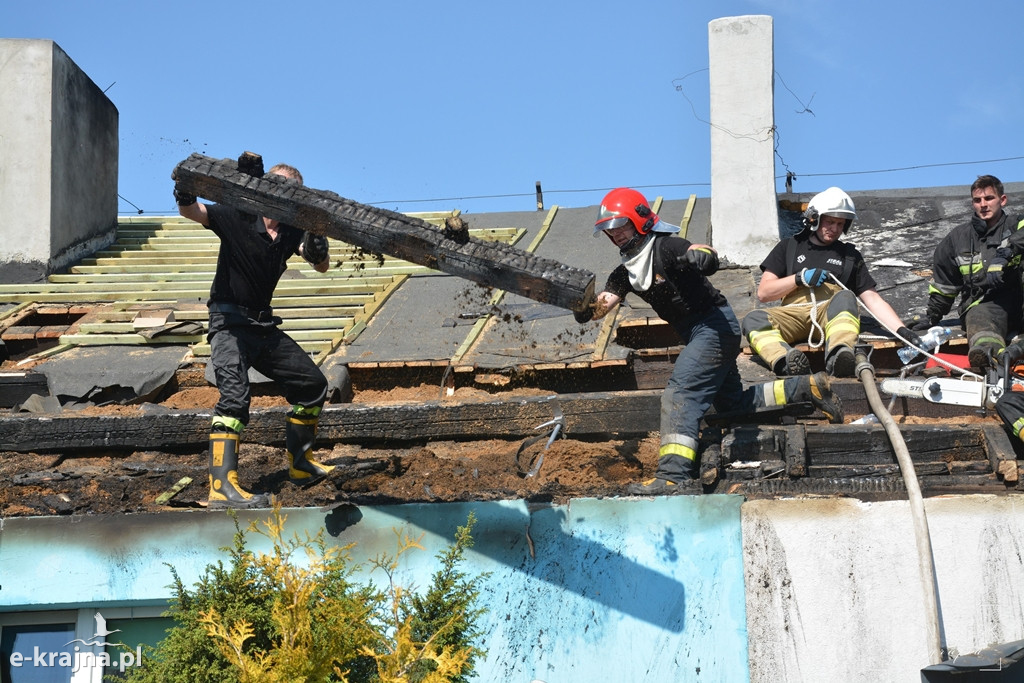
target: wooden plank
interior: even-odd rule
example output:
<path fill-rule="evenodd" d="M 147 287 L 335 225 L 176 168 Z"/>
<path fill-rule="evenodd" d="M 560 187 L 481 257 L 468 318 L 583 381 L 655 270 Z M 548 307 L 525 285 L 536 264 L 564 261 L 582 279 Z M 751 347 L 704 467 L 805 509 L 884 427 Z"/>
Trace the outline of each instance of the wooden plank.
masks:
<path fill-rule="evenodd" d="M 615 326 L 621 307 L 617 305 L 604 318 L 597 337 L 595 341 L 594 350 L 592 356 L 592 361 L 600 361 L 604 359 L 608 344 Z"/>
<path fill-rule="evenodd" d="M 217 160 L 194 153 L 174 169 L 172 176 L 178 185 L 199 196 L 244 210 L 253 212 L 361 247 L 373 253 L 388 254 L 476 282 L 516 293 L 531 299 L 571 309 L 580 309 L 594 298 L 594 273 L 534 255 L 499 242 L 486 242 L 469 236 L 460 244 L 426 221 L 352 201 L 332 192 L 312 189 L 273 174 L 257 178 L 239 171 L 237 162 L 229 159 Z"/>
<path fill-rule="evenodd" d="M 95 296 L 102 297 L 114 292 L 120 299 L 143 298 L 152 292 L 167 298 L 194 298 L 198 296 L 209 296 L 210 281 L 198 281 L 174 282 L 172 287 L 160 281 L 145 282 L 138 280 L 130 293 L 126 295 L 124 282 L 94 282 L 73 289 L 80 297 Z M 385 277 L 351 278 L 282 279 L 275 291 L 275 296 L 308 296 L 322 293 L 343 294 L 353 294 L 382 291 L 394 281 L 390 275 Z M 0 286 L 0 295 L 5 297 L 9 294 L 26 294 L 32 296 L 44 296 L 55 293 L 63 296 L 68 289 L 63 287 L 41 286 Z"/>
<path fill-rule="evenodd" d="M 831 425 L 827 428 L 808 426 L 806 432 L 807 450 L 811 466 L 836 465 L 883 465 L 897 462 L 886 431 L 879 425 L 864 426 L 858 425 Z M 915 463 L 953 459 L 954 453 L 957 460 L 988 460 L 980 427 L 976 425 L 900 425 L 900 431 L 912 459 Z"/>
<path fill-rule="evenodd" d="M 686 238 L 688 230 L 688 226 L 692 216 L 696 201 L 696 194 L 690 194 L 684 213 L 683 217 L 680 223 L 680 236 Z"/>
<path fill-rule="evenodd" d="M 555 402 L 565 415 L 567 438 L 619 435 L 640 436 L 657 430 L 661 392 L 614 392 L 461 403 L 430 401 L 413 404 L 328 404 L 320 415 L 317 443 L 405 443 L 434 439 L 455 439 L 473 436 L 489 438 L 518 438 L 535 435 L 535 426 L 553 418 Z M 59 450 L 67 453 L 93 449 L 127 448 L 132 449 L 158 448 L 163 450 L 176 445 L 198 445 L 208 442 L 209 412 L 182 411 L 171 414 L 148 414 L 140 417 L 108 416 L 97 417 L 57 416 L 47 419 L 15 417 L 0 419 L 0 450 L 19 452 Z M 243 438 L 248 442 L 275 445 L 283 444 L 286 408 L 254 412 Z"/>
<path fill-rule="evenodd" d="M 302 341 L 297 343 L 305 352 L 313 354 L 325 354 L 330 353 L 337 344 L 332 340 L 325 340 L 321 341 Z M 205 342 L 194 344 L 191 348 L 192 356 L 201 357 L 207 357 L 211 355 L 210 345 Z M 343 335 L 343 331 L 338 331 L 338 335 Z"/>
<path fill-rule="evenodd" d="M 785 428 L 785 435 L 784 454 L 788 475 L 794 477 L 807 475 L 807 462 L 806 431 L 803 425 L 793 425 Z"/>
<path fill-rule="evenodd" d="M 300 330 L 312 332 L 321 331 L 330 332 L 328 338 L 341 329 L 352 324 L 353 316 L 338 318 L 283 318 L 283 323 L 277 327 L 287 332 L 290 336 L 295 337 L 290 331 Z M 81 323 L 77 327 L 77 334 L 97 334 L 116 335 L 133 333 L 136 329 L 131 322 L 114 322 Z M 63 326 L 57 336 L 63 336 L 63 331 L 67 328 Z"/>
<path fill-rule="evenodd" d="M 59 343 L 63 345 L 93 346 L 98 345 L 150 345 L 173 344 L 191 344 L 200 342 L 205 339 L 205 335 L 201 334 L 193 335 L 179 335 L 167 334 L 150 339 L 138 334 L 66 334 L 59 337 Z"/>
<path fill-rule="evenodd" d="M 192 282 L 209 287 L 215 273 L 211 270 L 203 272 L 172 272 L 168 271 L 147 273 L 135 272 L 112 272 L 104 270 L 93 274 L 80 274 L 52 275 L 48 277 L 49 287 L 41 287 L 41 291 L 56 289 L 53 285 L 74 285 L 78 287 L 86 286 L 97 289 L 120 287 L 123 291 L 125 283 L 152 283 L 162 286 L 166 283 Z M 352 286 L 358 281 L 373 284 L 390 284 L 395 273 L 381 273 L 376 270 L 369 270 L 355 278 L 352 272 L 333 270 L 320 274 L 311 269 L 298 268 L 289 268 L 289 272 L 299 272 L 307 278 Z M 286 278 L 286 282 L 298 278 Z"/>
<path fill-rule="evenodd" d="M 1019 479 L 1019 471 L 1016 452 L 1013 444 L 1005 428 L 1001 425 L 985 425 L 982 429 L 987 453 L 993 470 L 1007 482 L 1016 483 Z"/>
<path fill-rule="evenodd" d="M 338 306 L 319 308 L 297 307 L 277 307 L 274 312 L 278 314 L 286 321 L 303 322 L 318 318 L 328 318 L 351 319 L 356 315 L 364 311 L 366 305 L 361 304 L 349 306 Z M 111 310 L 102 311 L 102 318 L 107 323 L 130 322 L 141 308 L 135 303 L 132 308 L 122 308 L 118 306 Z M 206 321 L 209 317 L 209 310 L 204 305 L 200 308 L 192 309 L 174 307 L 175 318 L 179 321 Z"/>
<path fill-rule="evenodd" d="M 174 485 L 155 499 L 155 504 L 160 505 L 164 505 L 172 498 L 189 485 L 193 480 L 189 477 L 183 477 L 177 481 Z"/>
<path fill-rule="evenodd" d="M 902 478 L 902 474 L 898 463 L 872 464 L 826 466 L 812 465 L 808 468 L 807 476 L 821 478 L 837 478 L 880 477 L 889 476 Z M 988 461 L 946 461 L 914 462 L 914 468 L 916 476 L 953 476 L 974 474 L 979 475 L 986 475 L 992 473 Z"/>

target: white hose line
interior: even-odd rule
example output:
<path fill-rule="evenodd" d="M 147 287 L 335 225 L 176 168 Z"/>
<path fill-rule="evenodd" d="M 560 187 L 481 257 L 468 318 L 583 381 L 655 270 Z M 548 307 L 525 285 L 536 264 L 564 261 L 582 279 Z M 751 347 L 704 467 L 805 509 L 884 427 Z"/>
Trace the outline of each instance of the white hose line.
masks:
<path fill-rule="evenodd" d="M 922 354 L 940 364 L 953 372 L 961 374 L 964 377 L 969 377 L 979 381 L 985 381 L 985 377 L 953 364 L 943 359 L 938 357 L 929 351 L 918 347 L 902 337 L 896 330 L 890 329 L 887 325 L 872 314 L 872 316 L 880 326 L 901 342 L 916 349 Z M 828 275 L 833 281 L 843 289 L 849 290 L 833 273 L 829 272 Z M 870 313 L 870 310 L 858 296 L 854 294 L 858 304 Z"/>

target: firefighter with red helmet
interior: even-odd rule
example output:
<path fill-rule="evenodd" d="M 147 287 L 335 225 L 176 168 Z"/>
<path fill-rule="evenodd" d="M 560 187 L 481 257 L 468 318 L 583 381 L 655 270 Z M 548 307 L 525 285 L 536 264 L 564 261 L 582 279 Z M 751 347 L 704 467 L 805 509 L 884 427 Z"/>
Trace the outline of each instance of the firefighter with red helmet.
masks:
<path fill-rule="evenodd" d="M 720 267 L 716 251 L 708 245 L 694 244 L 677 235 L 679 228 L 660 219 L 640 192 L 629 188 L 616 188 L 603 198 L 595 224 L 594 235 L 605 234 L 620 251 L 621 264 L 612 271 L 602 292 L 597 295 L 593 305 L 575 315 L 580 323 L 603 317 L 629 293 L 637 295 L 677 331 L 685 345 L 679 355 L 663 395 L 661 404 L 659 464 L 654 478 L 630 488 L 631 493 L 646 495 L 679 493 L 682 483 L 696 478 L 701 418 L 713 407 L 719 412 L 748 411 L 796 402 L 811 402 L 835 424 L 844 421 L 840 399 L 831 392 L 827 374 L 794 377 L 744 389 L 736 364 L 741 338 L 739 323 L 723 294 L 707 279 Z"/>

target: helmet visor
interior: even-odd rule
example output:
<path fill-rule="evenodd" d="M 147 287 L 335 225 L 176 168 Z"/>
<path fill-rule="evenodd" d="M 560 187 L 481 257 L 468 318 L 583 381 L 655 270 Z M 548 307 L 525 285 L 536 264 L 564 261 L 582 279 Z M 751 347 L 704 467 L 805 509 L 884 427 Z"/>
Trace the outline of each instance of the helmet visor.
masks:
<path fill-rule="evenodd" d="M 620 215 L 599 218 L 595 225 L 595 235 L 601 231 L 614 230 L 628 225 L 632 225 L 632 221 L 629 217 Z"/>

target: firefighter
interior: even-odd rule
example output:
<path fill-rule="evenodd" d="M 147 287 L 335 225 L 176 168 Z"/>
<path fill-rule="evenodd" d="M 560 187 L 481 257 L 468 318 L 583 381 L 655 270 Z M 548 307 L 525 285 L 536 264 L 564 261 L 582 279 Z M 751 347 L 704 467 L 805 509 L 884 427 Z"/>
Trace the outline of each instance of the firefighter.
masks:
<path fill-rule="evenodd" d="M 994 406 L 997 413 L 1014 438 L 1024 441 L 1024 391 L 1013 391 L 1011 387 L 1007 385 L 1007 389 L 997 401 Z M 1024 342 L 1015 342 L 1006 347 L 999 360 L 998 377 L 1002 380 L 1006 379 L 1006 373 L 1012 374 L 1015 367 L 1024 356 Z"/>
<path fill-rule="evenodd" d="M 1010 218 L 1004 211 L 1007 201 L 1002 182 L 993 175 L 978 176 L 970 188 L 974 215 L 970 221 L 951 230 L 935 249 L 926 315 L 912 327 L 920 331 L 939 323 L 951 309 L 958 295 L 960 299 L 958 312 L 962 326 L 968 338 L 968 361 L 972 367 L 983 369 L 998 364 L 1007 340 L 1020 330 L 1022 301 L 1020 260 L 1024 247 L 1024 217 Z"/>
<path fill-rule="evenodd" d="M 883 326 L 914 346 L 921 347 L 920 337 L 908 328 L 878 292 L 862 256 L 853 244 L 840 240 L 848 232 L 856 216 L 854 203 L 847 193 L 836 186 L 813 196 L 802 218 L 803 228 L 797 235 L 779 242 L 760 265 L 762 274 L 757 290 L 757 299 L 763 303 L 781 300 L 781 306 L 752 311 L 743 318 L 742 329 L 753 351 L 779 376 L 809 374 L 810 364 L 806 354 L 791 345 L 800 342 L 824 345 L 826 372 L 835 377 L 853 377 L 856 363 L 853 348 L 861 332 L 857 297 Z M 843 286 L 830 279 L 831 273 Z"/>
<path fill-rule="evenodd" d="M 212 419 L 209 447 L 209 508 L 267 508 L 271 503 L 268 494 L 247 492 L 239 483 L 237 473 L 239 438 L 249 419 L 250 398 L 249 368 L 253 368 L 283 386 L 284 393 L 292 408 L 286 419 L 286 444 L 291 482 L 305 486 L 325 477 L 334 467 L 317 463 L 311 456 L 319 415 L 328 393 L 328 381 L 307 353 L 278 327 L 282 321 L 271 309 L 272 294 L 292 254 L 298 253 L 319 272 L 326 272 L 330 265 L 327 239 L 272 219 L 248 215 L 228 206 L 197 203 L 196 196 L 175 186 L 174 194 L 180 215 L 203 225 L 221 238 L 218 262 L 210 292 L 208 338 L 219 397 Z M 280 163 L 267 172 L 302 184 L 302 176 L 296 168 Z"/>
<path fill-rule="evenodd" d="M 678 332 L 684 345 L 679 355 L 661 400 L 659 460 L 655 478 L 630 487 L 630 494 L 653 495 L 676 493 L 684 482 L 696 478 L 700 420 L 713 407 L 719 412 L 752 412 L 757 408 L 809 401 L 835 424 L 844 421 L 840 399 L 831 392 L 827 374 L 797 377 L 744 388 L 736 364 L 741 339 L 738 321 L 724 296 L 707 279 L 720 267 L 716 251 L 709 246 L 673 236 L 680 229 L 661 220 L 641 193 L 631 188 L 616 188 L 602 199 L 593 233 L 606 235 L 619 250 L 622 263 L 610 273 L 604 288 L 591 305 L 574 314 L 580 323 L 602 318 L 628 294 L 633 293 L 652 306 L 655 312 Z"/>

